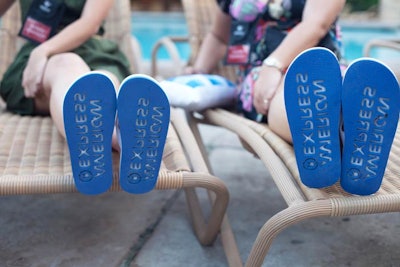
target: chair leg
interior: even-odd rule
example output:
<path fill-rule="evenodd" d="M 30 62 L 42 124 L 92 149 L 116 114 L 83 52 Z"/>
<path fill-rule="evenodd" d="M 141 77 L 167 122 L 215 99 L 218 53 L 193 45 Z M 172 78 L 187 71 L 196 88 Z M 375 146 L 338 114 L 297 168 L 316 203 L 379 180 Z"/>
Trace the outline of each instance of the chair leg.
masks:
<path fill-rule="evenodd" d="M 220 229 L 227 207 L 229 200 L 229 193 L 222 181 L 217 178 L 210 175 L 201 174 L 200 176 L 194 177 L 195 173 L 188 173 L 188 175 L 193 177 L 184 177 L 184 186 L 190 213 L 192 219 L 194 230 L 200 243 L 203 245 L 211 245 L 215 240 Z M 215 194 L 215 201 L 211 202 L 211 212 L 208 221 L 205 219 L 197 196 L 194 187 L 207 189 L 206 190 Z"/>
<path fill-rule="evenodd" d="M 236 240 L 229 222 L 228 216 L 226 215 L 225 214 L 221 227 L 221 240 L 227 260 L 230 267 L 242 267 L 243 265 L 242 259 L 241 259 L 239 251 Z"/>
<path fill-rule="evenodd" d="M 223 219 L 220 231 L 221 231 L 221 240 L 226 257 L 229 267 L 242 267 L 243 264 L 234 234 L 232 229 L 230 225 L 229 219 L 226 214 Z M 206 155 L 205 149 L 201 140 L 201 137 L 196 123 L 192 119 L 191 123 L 191 129 L 195 137 L 200 149 L 202 150 L 203 155 Z M 210 173 L 212 173 L 212 169 L 207 157 L 205 157 L 205 162 Z M 215 196 L 208 191 L 208 194 L 210 202 L 211 203 L 215 202 Z"/>
<path fill-rule="evenodd" d="M 289 226 L 307 219 L 317 217 L 326 216 L 330 216 L 332 211 L 332 203 L 328 200 L 319 200 L 315 201 L 305 202 L 299 204 L 295 204 L 276 214 L 267 221 L 260 230 L 247 260 L 245 266 L 248 267 L 257 267 L 261 266 L 275 237 L 282 231 Z"/>
<path fill-rule="evenodd" d="M 186 114 L 187 122 L 200 151 L 205 162 L 207 168 L 210 173 L 213 173 L 213 171 L 207 155 L 207 152 L 205 147 L 198 127 L 199 123 L 203 123 L 200 120 L 196 119 L 192 113 L 186 112 Z"/>
<path fill-rule="evenodd" d="M 213 193 L 213 190 L 207 190 L 210 203 L 213 208 L 208 223 L 205 222 L 198 198 L 194 188 L 187 188 L 185 191 L 190 213 L 193 220 L 193 224 L 196 234 L 203 245 L 208 245 L 213 243 L 219 231 L 221 231 L 221 239 L 227 260 L 230 267 L 242 267 L 243 265 L 234 235 L 225 211 L 221 218 L 218 214 L 218 207 L 219 203 L 223 197 Z M 180 137 L 182 133 L 187 133 L 182 137 L 181 141 L 187 151 L 189 157 L 195 171 L 207 173 L 212 173 L 211 167 L 196 124 L 195 119 L 191 117 L 191 114 L 186 113 L 182 110 L 173 112 L 173 118 L 172 123 L 181 121 L 181 123 L 175 123 L 174 125 Z M 221 224 L 220 219 L 222 220 L 222 224 Z"/>
<path fill-rule="evenodd" d="M 206 222 L 205 217 L 200 206 L 198 197 L 194 188 L 186 188 L 185 192 L 194 229 L 201 245 L 212 245 L 219 232 L 221 233 L 221 240 L 229 266 L 232 267 L 242 267 L 243 265 L 234 235 L 229 222 L 227 215 L 221 213 L 221 211 L 222 207 L 219 207 L 223 197 L 208 189 L 207 191 L 212 209 L 208 222 Z M 220 216 L 222 214 L 222 219 Z"/>

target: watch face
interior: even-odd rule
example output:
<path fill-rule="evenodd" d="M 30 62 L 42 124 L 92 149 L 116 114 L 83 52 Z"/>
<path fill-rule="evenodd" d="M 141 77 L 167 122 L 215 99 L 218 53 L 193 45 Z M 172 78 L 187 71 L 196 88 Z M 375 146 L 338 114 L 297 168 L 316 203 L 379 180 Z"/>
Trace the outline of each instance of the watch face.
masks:
<path fill-rule="evenodd" d="M 263 64 L 267 66 L 276 68 L 280 70 L 282 73 L 283 69 L 282 65 L 277 59 L 269 57 L 267 58 L 263 61 Z"/>

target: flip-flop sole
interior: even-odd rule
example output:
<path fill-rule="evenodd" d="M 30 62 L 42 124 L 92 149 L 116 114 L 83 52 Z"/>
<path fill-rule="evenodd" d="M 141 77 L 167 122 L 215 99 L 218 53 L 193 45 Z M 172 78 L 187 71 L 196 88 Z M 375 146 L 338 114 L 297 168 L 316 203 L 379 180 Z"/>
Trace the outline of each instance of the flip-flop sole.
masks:
<path fill-rule="evenodd" d="M 290 129 L 293 141 L 293 145 L 299 172 L 302 183 L 309 187 L 316 188 L 320 188 L 332 185 L 338 180 L 340 175 L 341 161 L 339 130 L 340 109 L 340 105 L 342 81 L 340 69 L 338 61 L 335 55 L 327 49 L 323 48 L 312 48 L 305 51 L 298 55 L 289 67 L 285 78 L 284 93 L 286 110 Z"/>
<path fill-rule="evenodd" d="M 117 116 L 121 147 L 120 166 L 120 185 L 124 191 L 135 194 L 140 194 L 148 192 L 152 190 L 156 184 L 160 167 L 170 119 L 170 106 L 166 95 L 155 80 L 145 75 L 131 75 L 122 82 L 118 95 L 117 105 L 118 112 Z"/>
<path fill-rule="evenodd" d="M 360 195 L 367 195 L 375 193 L 380 187 L 382 181 L 391 147 L 396 130 L 399 117 L 399 108 L 400 100 L 399 85 L 394 75 L 384 64 L 372 59 L 362 58 L 352 63 L 346 71 L 343 83 L 343 95 L 342 100 L 344 131 L 344 145 L 342 163 L 341 185 L 347 192 Z"/>
<path fill-rule="evenodd" d="M 116 107 L 116 94 L 114 86 L 110 79 L 101 73 L 96 72 L 92 72 L 77 79 L 66 94 L 63 107 L 64 117 L 64 126 L 69 150 L 74 180 L 78 191 L 82 193 L 91 195 L 103 193 L 109 189 L 112 183 L 113 172 L 112 171 L 112 148 L 111 143 L 112 135 L 115 123 Z"/>

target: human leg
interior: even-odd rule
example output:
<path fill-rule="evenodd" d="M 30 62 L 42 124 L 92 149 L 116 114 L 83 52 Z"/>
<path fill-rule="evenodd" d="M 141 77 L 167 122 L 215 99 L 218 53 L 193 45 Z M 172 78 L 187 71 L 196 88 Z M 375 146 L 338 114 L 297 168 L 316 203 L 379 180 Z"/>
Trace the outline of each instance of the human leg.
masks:
<path fill-rule="evenodd" d="M 288 120 L 298 167 L 301 179 L 304 184 L 310 187 L 320 188 L 332 185 L 339 179 L 341 166 L 341 151 L 339 134 L 339 130 L 342 80 L 341 73 L 338 61 L 334 54 L 329 50 L 324 48 L 313 48 L 305 51 L 298 56 L 289 67 L 285 79 L 284 96 Z"/>
<path fill-rule="evenodd" d="M 46 112 L 50 114 L 60 134 L 65 137 L 64 123 L 63 118 L 63 104 L 65 96 L 70 87 L 77 78 L 90 71 L 89 67 L 86 64 L 78 55 L 71 53 L 66 53 L 52 56 L 48 61 L 43 78 L 43 91 L 39 96 L 35 98 L 35 108 L 38 113 L 45 114 Z"/>
<path fill-rule="evenodd" d="M 77 79 L 70 87 L 64 99 L 63 108 L 63 116 L 66 138 L 69 150 L 72 169 L 76 187 L 81 193 L 90 194 L 98 194 L 107 191 L 111 185 L 113 179 L 112 156 L 112 136 L 115 125 L 116 105 L 116 97 L 115 88 L 111 80 L 105 74 L 98 72 L 88 72 Z"/>
<path fill-rule="evenodd" d="M 381 185 L 394 136 L 396 131 L 399 118 L 400 99 L 399 86 L 398 82 L 393 74 L 388 67 L 378 61 L 371 59 L 364 58 L 355 61 L 349 65 L 344 77 L 343 85 L 342 102 L 344 129 L 344 143 L 342 161 L 341 186 L 350 193 L 364 195 L 375 193 Z"/>
<path fill-rule="evenodd" d="M 116 90 L 112 80 L 114 76 L 106 72 L 91 72 L 88 66 L 78 55 L 71 53 L 66 53 L 54 57 L 49 60 L 43 83 L 44 83 L 43 97 L 36 97 L 37 109 L 44 113 L 47 109 L 60 133 L 66 138 L 68 144 L 74 180 L 77 188 L 81 193 L 90 194 L 97 194 L 107 191 L 111 185 L 113 173 L 112 169 L 111 144 L 112 135 L 115 125 L 116 103 Z"/>
<path fill-rule="evenodd" d="M 118 115 L 117 126 L 120 136 L 121 147 L 120 160 L 120 184 L 122 189 L 130 193 L 140 194 L 145 193 L 153 189 L 156 184 L 162 158 L 168 130 L 170 115 L 170 108 L 167 96 L 155 80 L 145 75 L 131 75 L 122 82 L 118 95 Z"/>
<path fill-rule="evenodd" d="M 116 94 L 117 96 L 120 86 L 120 80 L 117 78 L 118 77 L 108 70 L 100 69 L 97 70 L 97 71 L 107 76 L 112 82 L 113 83 Z M 120 151 L 120 146 L 117 134 L 116 128 L 115 126 L 113 131 L 112 138 L 112 148 L 117 151 Z"/>
<path fill-rule="evenodd" d="M 271 130 L 273 131 L 286 141 L 292 144 L 292 138 L 289 127 L 284 100 L 284 84 L 283 80 L 273 98 L 271 99 L 270 106 L 268 112 L 268 124 Z"/>
<path fill-rule="evenodd" d="M 35 112 L 38 114 L 45 115 L 50 114 L 55 124 L 61 135 L 65 137 L 65 134 L 62 108 L 65 95 L 74 81 L 79 77 L 86 73 L 88 73 L 90 70 L 86 63 L 77 55 L 73 53 L 66 53 L 57 55 L 50 58 L 47 64 L 43 80 L 44 90 L 39 93 L 35 99 Z M 98 69 L 98 71 L 104 74 L 113 82 L 116 92 L 116 94 L 120 83 L 116 75 L 107 70 Z M 114 149 L 118 150 L 119 148 L 116 136 L 114 133 L 112 143 Z"/>
<path fill-rule="evenodd" d="M 320 48 L 315 48 L 304 52 L 297 57 L 289 68 L 285 83 L 284 95 L 287 112 L 296 158 L 301 180 L 306 185 L 312 187 L 324 187 L 333 183 L 340 177 L 341 185 L 344 190 L 352 194 L 365 195 L 373 194 L 380 188 L 399 118 L 400 102 L 400 93 L 398 81 L 390 69 L 377 60 L 364 58 L 356 60 L 347 69 L 342 83 L 337 62 L 328 57 L 328 51 Z M 338 122 L 341 117 L 344 123 L 342 139 L 343 146 L 338 142 L 339 130 Z"/>
<path fill-rule="evenodd" d="M 253 104 L 254 86 L 259 77 L 260 73 L 260 67 L 254 67 L 249 72 L 244 78 L 242 82 L 239 84 L 240 90 L 237 107 L 240 113 L 242 113 L 246 118 L 260 122 L 268 122 L 269 127 L 273 131 L 286 141 L 290 143 L 292 142 L 292 138 L 290 132 L 287 119 L 284 100 L 283 89 L 284 83 L 282 78 L 281 83 L 278 88 L 272 99 L 270 100 L 270 104 L 267 115 L 259 114 L 255 108 Z M 264 117 L 267 116 L 267 119 Z"/>

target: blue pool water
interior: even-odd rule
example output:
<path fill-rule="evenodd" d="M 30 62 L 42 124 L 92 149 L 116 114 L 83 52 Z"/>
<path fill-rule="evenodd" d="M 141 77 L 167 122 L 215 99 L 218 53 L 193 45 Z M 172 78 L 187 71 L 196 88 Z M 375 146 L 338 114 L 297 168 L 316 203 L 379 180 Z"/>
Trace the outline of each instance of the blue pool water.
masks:
<path fill-rule="evenodd" d="M 131 20 L 132 22 L 132 33 L 138 40 L 141 46 L 143 58 L 146 60 L 150 60 L 151 56 L 151 52 L 154 45 L 162 36 L 180 36 L 187 37 L 188 32 L 184 17 L 182 13 L 173 13 L 175 12 L 167 13 L 145 12 L 133 12 Z M 189 57 L 190 51 L 189 45 L 185 43 L 177 44 L 180 55 L 183 59 L 187 59 Z M 168 54 L 165 49 L 161 48 L 157 56 L 162 59 L 168 59 Z"/>
<path fill-rule="evenodd" d="M 182 13 L 164 13 L 134 12 L 132 15 L 132 34 L 136 36 L 141 44 L 143 57 L 146 61 L 151 59 L 151 50 L 156 41 L 161 37 L 170 35 L 177 36 L 187 36 L 187 27 L 185 23 L 185 19 Z M 349 61 L 361 57 L 363 48 L 367 41 L 374 38 L 391 38 L 396 37 L 400 38 L 400 29 L 380 27 L 343 26 L 342 25 L 343 43 L 343 47 L 345 58 Z M 400 58 L 400 53 L 380 49 L 373 52 L 372 56 L 382 59 L 393 57 L 395 56 Z M 178 49 L 182 58 L 187 59 L 190 53 L 190 47 L 186 44 L 179 44 Z M 162 49 L 157 56 L 162 59 L 168 59 L 168 54 Z"/>
<path fill-rule="evenodd" d="M 343 26 L 342 29 L 343 37 L 344 55 L 346 59 L 350 61 L 354 59 L 358 58 L 362 56 L 362 52 L 365 45 L 369 40 L 377 38 L 400 38 L 400 29 L 396 28 L 384 27 L 373 27 L 351 26 Z M 384 49 L 372 49 L 372 57 L 382 59 L 386 59 L 396 57 L 400 58 L 400 52 L 395 52 L 394 50 Z"/>

